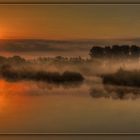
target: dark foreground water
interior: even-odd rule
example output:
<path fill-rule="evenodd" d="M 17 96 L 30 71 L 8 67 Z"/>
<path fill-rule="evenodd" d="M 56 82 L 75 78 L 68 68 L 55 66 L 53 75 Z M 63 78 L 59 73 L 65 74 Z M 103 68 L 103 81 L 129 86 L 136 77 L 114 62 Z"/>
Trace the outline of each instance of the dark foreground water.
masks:
<path fill-rule="evenodd" d="M 7 82 L 3 80 L 0 80 L 0 133 L 133 133 L 140 132 L 140 98 L 120 98 L 104 97 L 99 97 L 91 95 L 91 90 L 88 84 L 77 85 L 63 86 L 53 85 L 45 83 L 25 82 Z M 58 136 L 58 139 L 64 139 L 68 136 Z M 56 139 L 57 136 L 48 136 L 52 139 Z M 86 136 L 76 136 L 80 139 Z M 99 136 L 96 136 L 97 139 L 100 139 Z M 7 139 L 6 135 L 3 139 Z M 35 136 L 36 140 L 38 137 Z M 90 136 L 87 137 L 90 139 Z M 15 139 L 13 135 L 13 139 Z M 92 90 L 93 93 L 93 87 Z"/>

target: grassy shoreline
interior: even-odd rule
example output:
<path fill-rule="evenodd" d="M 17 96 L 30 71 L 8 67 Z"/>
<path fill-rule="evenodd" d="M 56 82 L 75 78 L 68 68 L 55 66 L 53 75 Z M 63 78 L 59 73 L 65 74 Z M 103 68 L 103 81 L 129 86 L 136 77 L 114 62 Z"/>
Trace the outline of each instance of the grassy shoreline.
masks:
<path fill-rule="evenodd" d="M 130 70 L 132 71 L 122 69 L 120 68 L 117 72 L 110 74 L 105 74 L 101 75 L 102 81 L 103 79 L 103 84 L 108 84 L 112 85 L 125 86 L 136 87 L 140 88 L 140 70 Z"/>

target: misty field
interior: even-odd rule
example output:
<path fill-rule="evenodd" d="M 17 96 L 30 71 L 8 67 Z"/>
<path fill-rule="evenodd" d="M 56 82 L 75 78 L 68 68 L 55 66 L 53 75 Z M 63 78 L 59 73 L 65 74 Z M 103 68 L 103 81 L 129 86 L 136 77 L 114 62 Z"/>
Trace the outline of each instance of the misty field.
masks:
<path fill-rule="evenodd" d="M 60 56 L 49 58 L 51 57 L 42 57 L 31 59 L 25 59 L 19 56 L 6 57 L 0 56 L 0 78 L 5 80 L 8 82 L 32 81 L 38 82 L 42 82 L 54 85 L 70 86 L 71 87 L 85 85 L 89 88 L 89 94 L 95 98 L 99 97 L 110 98 L 115 98 L 122 99 L 131 92 L 134 95 L 140 95 L 139 89 L 140 85 L 140 71 L 137 65 L 138 63 L 134 60 L 125 60 L 121 61 L 115 60 L 107 60 L 102 61 L 101 59 L 86 59 L 79 57 L 68 58 Z M 113 96 L 115 92 L 115 97 Z"/>

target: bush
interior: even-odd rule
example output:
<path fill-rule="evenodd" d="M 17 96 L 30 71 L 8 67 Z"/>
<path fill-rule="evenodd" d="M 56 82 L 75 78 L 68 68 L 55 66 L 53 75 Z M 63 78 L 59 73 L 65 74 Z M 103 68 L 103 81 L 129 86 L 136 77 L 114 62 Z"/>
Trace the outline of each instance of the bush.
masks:
<path fill-rule="evenodd" d="M 125 86 L 140 87 L 140 71 L 138 70 L 129 71 L 121 69 L 120 69 L 115 73 L 111 74 L 107 74 L 101 75 L 101 76 L 103 80 L 103 84 L 119 85 Z"/>

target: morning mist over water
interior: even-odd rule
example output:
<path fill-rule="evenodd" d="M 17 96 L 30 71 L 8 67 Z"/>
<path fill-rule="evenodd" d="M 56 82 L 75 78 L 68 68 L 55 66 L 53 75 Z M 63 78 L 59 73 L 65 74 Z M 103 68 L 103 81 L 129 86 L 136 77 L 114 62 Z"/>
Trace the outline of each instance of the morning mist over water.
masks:
<path fill-rule="evenodd" d="M 68 5 L 56 4 L 34 5 L 30 4 L 20 5 L 12 4 L 14 5 L 0 5 L 0 13 L 1 17 L 0 22 L 0 133 L 8 134 L 9 133 L 52 133 L 50 134 L 59 133 L 123 133 L 139 133 L 140 127 L 140 103 L 140 30 L 140 22 L 139 17 L 140 9 L 140 5 L 113 5 L 109 4 L 103 5 L 80 5 L 76 4 Z"/>
<path fill-rule="evenodd" d="M 61 56 L 70 57 L 75 57 L 80 56 L 85 58 L 89 58 L 89 50 L 90 50 L 92 46 L 105 46 L 117 44 L 127 44 L 131 45 L 135 44 L 136 45 L 140 45 L 140 39 L 138 38 L 133 38 L 131 39 L 90 39 L 72 40 L 54 40 L 36 39 L 1 39 L 0 42 L 0 51 L 1 55 L 11 56 L 14 55 L 18 55 L 29 58 L 36 57 L 42 57 L 40 56 L 49 57 Z"/>
<path fill-rule="evenodd" d="M 139 48 L 138 46 L 130 45 L 111 45 L 109 51 L 103 46 L 91 46 L 89 50 L 87 49 L 87 57 L 76 56 L 72 57 L 67 56 L 55 55 L 56 46 L 52 49 L 48 49 L 46 42 L 42 45 L 42 41 L 40 43 L 33 40 L 19 41 L 14 42 L 6 42 L 7 47 L 1 47 L 1 51 L 9 51 L 11 56 L 4 55 L 0 57 L 0 100 L 1 124 L 5 127 L 0 127 L 0 133 L 25 133 L 29 132 L 34 133 L 64 133 L 62 132 L 71 133 L 95 133 L 138 132 L 139 126 L 132 126 L 136 123 L 139 124 L 138 112 L 140 96 L 139 83 L 140 73 L 138 65 L 139 65 L 138 52 L 134 50 Z M 46 56 L 33 56 L 29 59 L 26 55 L 23 57 L 18 54 L 22 53 L 23 54 L 27 52 L 31 55 L 35 52 L 40 51 L 46 51 Z M 47 51 L 53 52 L 54 53 L 53 57 L 47 57 Z M 75 48 L 72 48 L 61 52 L 70 52 Z M 61 42 L 57 42 L 55 45 L 59 44 Z M 124 125 L 120 128 L 123 123 Z M 38 48 L 37 46 L 41 44 Z M 71 45 L 70 41 L 69 45 Z"/>

